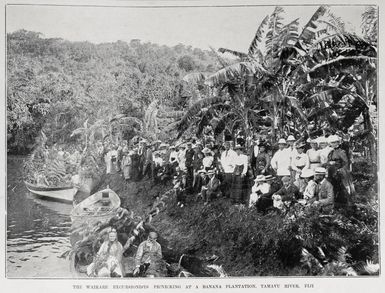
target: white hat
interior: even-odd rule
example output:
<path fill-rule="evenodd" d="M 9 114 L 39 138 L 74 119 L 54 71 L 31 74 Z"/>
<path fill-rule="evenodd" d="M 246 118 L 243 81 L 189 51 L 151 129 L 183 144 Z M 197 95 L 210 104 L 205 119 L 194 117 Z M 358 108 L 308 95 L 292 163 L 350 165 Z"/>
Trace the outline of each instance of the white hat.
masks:
<path fill-rule="evenodd" d="M 257 175 L 257 177 L 253 180 L 256 182 L 260 182 L 265 181 L 265 176 L 263 175 Z"/>
<path fill-rule="evenodd" d="M 211 153 L 211 150 L 209 148 L 205 147 L 202 151 L 202 153 L 206 154 L 207 153 Z"/>
<path fill-rule="evenodd" d="M 337 135 L 332 135 L 328 137 L 328 143 L 336 142 L 340 142 L 340 137 Z"/>
<path fill-rule="evenodd" d="M 296 140 L 293 135 L 289 135 L 287 139 L 287 141 L 295 141 Z"/>
<path fill-rule="evenodd" d="M 314 172 L 316 173 L 314 174 L 326 174 L 326 169 L 322 167 L 316 167 Z"/>
<path fill-rule="evenodd" d="M 280 138 L 282 139 L 279 139 L 278 144 L 286 144 L 286 140 L 284 138 Z"/>
<path fill-rule="evenodd" d="M 314 176 L 314 171 L 311 169 L 303 169 L 300 176 L 303 178 L 308 178 Z"/>
<path fill-rule="evenodd" d="M 165 143 L 161 143 L 159 146 L 159 148 L 166 148 L 169 146 Z"/>
<path fill-rule="evenodd" d="M 317 140 L 318 144 L 325 143 L 327 143 L 327 141 L 325 137 L 323 136 L 321 136 L 317 138 Z"/>
<path fill-rule="evenodd" d="M 308 138 L 307 141 L 309 143 L 313 143 L 318 144 L 319 143 L 317 139 L 313 138 Z"/>

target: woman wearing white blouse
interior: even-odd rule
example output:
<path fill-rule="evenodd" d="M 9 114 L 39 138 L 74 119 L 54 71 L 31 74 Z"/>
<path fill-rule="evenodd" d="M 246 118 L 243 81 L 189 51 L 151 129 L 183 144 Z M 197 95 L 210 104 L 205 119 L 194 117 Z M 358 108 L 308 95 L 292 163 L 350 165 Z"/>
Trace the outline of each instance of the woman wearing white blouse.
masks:
<path fill-rule="evenodd" d="M 237 154 L 234 158 L 234 164 L 235 166 L 233 176 L 233 180 L 231 188 L 231 193 L 230 197 L 233 203 L 237 204 L 242 203 L 243 199 L 243 195 L 245 187 L 245 175 L 247 174 L 248 164 L 248 156 L 243 154 L 243 147 L 239 145 L 238 145 L 233 149 L 235 150 Z"/>

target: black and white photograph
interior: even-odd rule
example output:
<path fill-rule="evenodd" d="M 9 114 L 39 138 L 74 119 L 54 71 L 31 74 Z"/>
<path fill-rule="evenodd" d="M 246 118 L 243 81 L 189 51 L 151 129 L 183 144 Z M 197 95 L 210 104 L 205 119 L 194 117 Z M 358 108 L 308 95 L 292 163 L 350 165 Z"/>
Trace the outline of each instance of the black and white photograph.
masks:
<path fill-rule="evenodd" d="M 5 112 L 5 177 L 5 274 L 7 279 L 119 280 L 123 281 L 167 279 L 219 280 L 246 277 L 249 284 L 267 277 L 299 277 L 341 279 L 379 279 L 381 267 L 379 222 L 379 139 L 378 70 L 379 6 L 366 4 L 341 5 L 273 3 L 210 1 L 111 1 L 111 5 L 78 1 L 72 4 L 28 3 L 8 3 L 5 7 Z"/>

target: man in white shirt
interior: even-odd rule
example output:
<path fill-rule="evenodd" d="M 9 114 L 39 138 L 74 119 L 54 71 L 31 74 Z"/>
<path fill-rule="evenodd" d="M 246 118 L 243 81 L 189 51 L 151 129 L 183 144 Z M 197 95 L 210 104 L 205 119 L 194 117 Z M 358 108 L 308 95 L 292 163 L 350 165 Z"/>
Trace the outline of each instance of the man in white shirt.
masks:
<path fill-rule="evenodd" d="M 296 140 L 295 141 L 295 137 L 293 135 L 289 135 L 286 141 L 288 146 L 287 148 L 289 152 L 290 160 L 290 164 L 289 168 L 290 172 L 290 176 L 293 183 L 294 182 L 296 173 L 292 168 L 293 162 L 293 158 L 295 158 L 296 157 L 298 153 L 294 145 Z"/>
<path fill-rule="evenodd" d="M 227 141 L 224 144 L 225 150 L 222 152 L 220 160 L 222 172 L 224 173 L 224 178 L 222 185 L 223 189 L 222 190 L 223 194 L 227 197 L 229 197 L 230 193 L 230 189 L 232 181 L 232 177 L 234 170 L 235 165 L 234 163 L 235 159 L 237 156 L 236 152 L 231 149 L 230 147 L 230 143 L 231 142 Z"/>
<path fill-rule="evenodd" d="M 279 149 L 274 155 L 271 160 L 271 165 L 275 172 L 278 177 L 289 176 L 290 176 L 291 154 L 289 149 L 285 148 L 286 147 L 286 143 L 285 139 L 281 138 L 278 142 Z"/>

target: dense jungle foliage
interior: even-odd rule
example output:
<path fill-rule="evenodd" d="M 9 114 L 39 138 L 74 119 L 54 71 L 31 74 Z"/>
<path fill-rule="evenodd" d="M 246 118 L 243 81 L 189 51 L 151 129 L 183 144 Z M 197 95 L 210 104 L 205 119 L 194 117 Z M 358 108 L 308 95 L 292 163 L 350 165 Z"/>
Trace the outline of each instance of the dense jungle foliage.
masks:
<path fill-rule="evenodd" d="M 174 121 L 172 115 L 178 116 L 178 112 L 189 105 L 191 93 L 190 87 L 182 82 L 183 76 L 192 71 L 212 72 L 219 67 L 215 53 L 180 44 L 171 48 L 134 39 L 129 43 L 118 41 L 114 43 L 94 44 L 87 42 L 71 42 L 60 39 L 48 39 L 36 32 L 21 30 L 7 35 L 7 104 L 8 150 L 12 152 L 27 152 L 32 149 L 42 129 L 47 135 L 48 144 L 74 142 L 78 137 L 72 134 L 73 130 L 84 127 L 98 136 L 105 136 L 109 131 L 118 133 L 126 138 L 130 138 L 145 128 L 154 132 L 164 132 L 164 126 Z M 148 111 L 150 104 L 157 113 Z M 131 117 L 123 121 L 121 117 Z"/>

